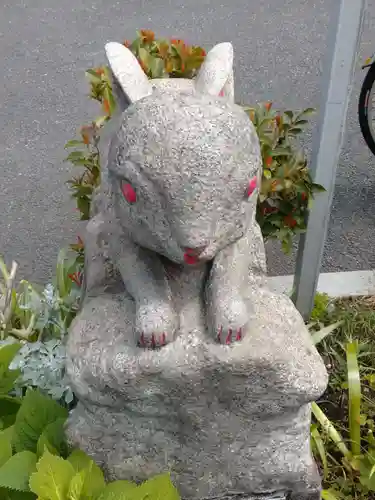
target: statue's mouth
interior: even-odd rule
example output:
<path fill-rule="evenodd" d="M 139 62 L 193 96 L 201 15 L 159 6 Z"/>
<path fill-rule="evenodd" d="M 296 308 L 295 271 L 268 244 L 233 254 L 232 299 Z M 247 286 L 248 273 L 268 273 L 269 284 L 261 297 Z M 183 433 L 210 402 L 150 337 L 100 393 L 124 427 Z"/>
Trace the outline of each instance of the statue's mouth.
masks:
<path fill-rule="evenodd" d="M 203 247 L 191 248 L 185 248 L 184 258 L 184 262 L 189 265 L 195 265 L 205 260 L 205 259 L 200 256 L 207 247 L 205 246 L 201 246 Z"/>

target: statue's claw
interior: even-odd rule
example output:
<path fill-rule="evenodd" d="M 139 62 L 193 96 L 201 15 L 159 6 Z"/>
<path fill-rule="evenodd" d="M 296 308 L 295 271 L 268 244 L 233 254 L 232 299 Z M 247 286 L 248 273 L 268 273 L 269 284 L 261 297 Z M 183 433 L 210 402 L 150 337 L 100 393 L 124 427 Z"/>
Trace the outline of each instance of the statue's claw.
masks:
<path fill-rule="evenodd" d="M 223 330 L 223 327 L 220 327 L 217 334 L 217 338 L 218 342 L 222 344 L 229 345 L 233 343 L 234 342 L 241 341 L 242 339 L 242 329 L 240 328 L 234 330 L 230 328 L 226 331 Z"/>

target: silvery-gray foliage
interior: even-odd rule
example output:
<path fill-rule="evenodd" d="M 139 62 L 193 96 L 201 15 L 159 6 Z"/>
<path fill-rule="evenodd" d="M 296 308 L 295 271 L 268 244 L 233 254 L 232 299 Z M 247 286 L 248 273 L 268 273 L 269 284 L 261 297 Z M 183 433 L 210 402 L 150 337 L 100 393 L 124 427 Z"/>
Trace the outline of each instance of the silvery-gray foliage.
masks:
<path fill-rule="evenodd" d="M 72 402 L 74 397 L 71 389 L 67 386 L 65 372 L 65 367 L 66 351 L 64 341 L 60 339 L 52 339 L 44 342 L 38 341 L 34 343 L 25 342 L 10 365 L 10 369 L 21 369 L 21 376 L 17 379 L 14 391 L 17 395 L 21 394 L 23 388 L 33 386 L 50 395 L 54 399 L 69 404 Z M 16 342 L 11 336 L 5 340 L 0 342 L 0 346 L 6 344 Z"/>
<path fill-rule="evenodd" d="M 12 363 L 11 368 L 19 368 L 22 373 L 17 382 L 17 389 L 31 386 L 36 387 L 48 394 L 54 399 L 63 401 L 69 405 L 73 400 L 73 394 L 71 389 L 67 385 L 65 377 L 65 368 L 64 368 L 66 353 L 64 342 L 59 339 L 52 339 L 44 342 L 26 343 L 19 351 Z"/>

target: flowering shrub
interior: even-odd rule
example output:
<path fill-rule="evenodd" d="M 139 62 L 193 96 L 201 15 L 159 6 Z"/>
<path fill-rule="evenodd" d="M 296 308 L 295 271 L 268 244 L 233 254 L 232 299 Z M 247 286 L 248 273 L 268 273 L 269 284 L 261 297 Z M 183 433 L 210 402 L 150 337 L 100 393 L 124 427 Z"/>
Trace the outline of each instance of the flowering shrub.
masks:
<path fill-rule="evenodd" d="M 298 149 L 296 138 L 308 124 L 307 118 L 315 111 L 310 108 L 300 112 L 287 111 L 281 112 L 273 111 L 271 103 L 266 103 L 254 108 L 245 108 L 254 124 L 260 139 L 263 161 L 263 177 L 257 212 L 257 218 L 265 239 L 275 238 L 281 241 L 283 250 L 288 253 L 291 247 L 293 236 L 306 230 L 305 218 L 306 213 L 315 193 L 324 190 L 322 186 L 313 183 L 308 170 L 307 160 L 303 152 Z M 110 71 L 108 67 L 99 67 L 86 71 L 91 90 L 90 97 L 100 103 L 103 114 L 90 124 L 81 127 L 79 140 L 68 141 L 66 148 L 74 148 L 67 158 L 74 166 L 83 167 L 78 175 L 69 181 L 82 220 L 88 220 L 90 212 L 90 204 L 93 191 L 100 183 L 99 129 L 112 117 L 116 104 L 112 91 Z M 123 42 L 133 53 L 149 78 L 194 78 L 202 63 L 206 54 L 202 47 L 186 45 L 182 40 L 156 39 L 153 31 L 141 30 L 133 42 Z M 80 259 L 84 249 L 80 248 Z"/>

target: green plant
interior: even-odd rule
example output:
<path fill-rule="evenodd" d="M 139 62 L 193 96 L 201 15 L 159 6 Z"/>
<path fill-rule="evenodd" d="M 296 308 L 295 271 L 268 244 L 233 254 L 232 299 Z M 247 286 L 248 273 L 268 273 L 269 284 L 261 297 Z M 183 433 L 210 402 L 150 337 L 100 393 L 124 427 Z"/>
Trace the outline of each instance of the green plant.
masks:
<path fill-rule="evenodd" d="M 26 499 L 63 500 L 87 500 L 91 499 L 110 500 L 142 500 L 146 498 L 157 500 L 161 495 L 168 500 L 179 500 L 179 495 L 168 474 L 159 475 L 139 485 L 128 481 L 117 481 L 106 483 L 103 473 L 90 457 L 80 450 L 71 449 L 65 440 L 64 425 L 68 415 L 68 410 L 37 390 L 28 389 L 23 398 L 17 398 L 9 394 L 19 374 L 18 370 L 11 370 L 9 366 L 21 344 L 8 344 L 0 348 L 0 500 Z"/>
<path fill-rule="evenodd" d="M 323 187 L 313 182 L 310 175 L 305 154 L 298 147 L 296 139 L 303 131 L 309 123 L 307 119 L 314 111 L 311 107 L 300 112 L 286 111 L 272 111 L 272 103 L 267 103 L 254 108 L 245 108 L 254 124 L 260 140 L 263 163 L 263 179 L 257 207 L 257 218 L 265 239 L 277 239 L 281 241 L 284 252 L 288 253 L 291 248 L 293 236 L 306 231 L 306 217 L 307 213 L 316 192 L 324 191 Z"/>
<path fill-rule="evenodd" d="M 373 371 L 362 361 L 370 355 L 369 347 L 350 338 L 339 339 L 346 333 L 347 318 L 331 326 L 324 328 L 320 331 L 314 332 L 313 339 L 315 343 L 325 342 L 324 354 L 329 353 L 330 367 L 334 364 L 336 377 L 332 378 L 327 393 L 319 405 L 314 402 L 312 407 L 315 421 L 312 425 L 311 432 L 312 447 L 316 457 L 321 466 L 324 478 L 325 489 L 323 493 L 323 499 L 364 499 L 375 498 L 375 455 L 374 420 L 375 402 L 372 389 L 373 377 Z M 338 328 L 338 337 L 329 345 L 328 336 Z"/>
<path fill-rule="evenodd" d="M 81 293 L 81 269 L 79 261 L 72 256 L 68 256 L 65 251 L 60 251 L 57 261 L 55 278 L 52 284 L 40 287 L 23 280 L 17 286 L 15 282 L 17 267 L 17 263 L 13 262 L 10 273 L 0 257 L 0 269 L 3 279 L 0 283 L 0 341 L 12 336 L 20 340 L 33 341 L 52 338 L 60 338 L 64 336 L 73 318 L 78 310 Z"/>
<path fill-rule="evenodd" d="M 245 107 L 255 126 L 260 139 L 263 161 L 263 178 L 257 213 L 257 218 L 265 238 L 279 239 L 286 254 L 290 251 L 293 236 L 306 230 L 306 214 L 315 194 L 324 190 L 322 186 L 314 183 L 310 176 L 305 155 L 297 146 L 296 137 L 302 133 L 308 123 L 307 118 L 315 111 L 309 108 L 300 112 L 287 111 L 283 112 L 273 112 L 271 102 L 252 109 Z M 90 86 L 90 97 L 101 104 L 103 114 L 88 125 L 82 127 L 80 131 L 81 139 L 69 141 L 65 147 L 72 150 L 66 159 L 79 169 L 79 174 L 69 181 L 73 196 L 76 201 L 81 220 L 88 220 L 90 213 L 90 206 L 93 192 L 100 184 L 100 171 L 99 134 L 100 129 L 113 115 L 116 105 L 112 90 L 110 70 L 107 66 L 86 70 Z M 123 42 L 133 53 L 149 78 L 193 78 L 204 60 L 205 52 L 201 47 L 189 46 L 181 40 L 156 39 L 153 32 L 141 29 L 134 42 Z"/>

